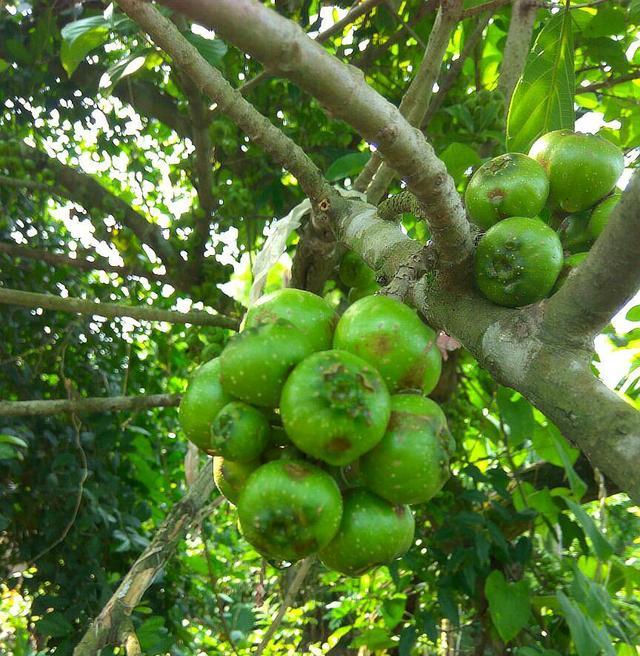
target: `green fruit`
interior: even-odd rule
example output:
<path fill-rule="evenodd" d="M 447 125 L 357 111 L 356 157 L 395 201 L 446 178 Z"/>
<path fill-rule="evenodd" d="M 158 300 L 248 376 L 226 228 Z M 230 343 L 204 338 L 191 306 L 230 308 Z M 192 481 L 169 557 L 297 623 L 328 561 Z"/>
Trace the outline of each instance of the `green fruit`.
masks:
<path fill-rule="evenodd" d="M 252 472 L 260 466 L 260 462 L 255 461 L 244 463 L 233 462 L 220 457 L 215 457 L 213 462 L 214 478 L 217 487 L 221 494 L 234 505 L 237 504 L 239 495 Z"/>
<path fill-rule="evenodd" d="M 245 320 L 245 328 L 253 327 L 263 323 L 273 322 L 278 319 L 284 319 L 291 322 L 295 326 L 306 336 L 314 352 L 331 348 L 333 332 L 338 319 L 336 313 L 322 298 L 308 291 L 290 288 L 281 289 L 262 297 L 248 310 Z"/>
<path fill-rule="evenodd" d="M 395 506 L 364 489 L 357 489 L 346 493 L 341 524 L 338 532 L 332 541 L 319 554 L 323 563 L 329 568 L 350 576 L 357 576 L 372 568 L 382 564 L 388 564 L 405 553 L 413 542 L 415 523 L 411 509 L 405 505 Z"/>
<path fill-rule="evenodd" d="M 211 437 L 208 452 L 214 455 L 218 455 L 235 462 L 248 462 L 257 460 L 267 445 L 270 429 L 267 419 L 264 414 L 257 409 L 240 401 L 233 401 L 222 408 L 216 417 L 211 428 Z"/>
<path fill-rule="evenodd" d="M 179 421 L 188 439 L 202 449 L 207 449 L 209 445 L 211 424 L 220 410 L 234 399 L 223 388 L 220 381 L 220 372 L 221 366 L 220 359 L 214 359 L 200 366 L 193 374 L 179 407 Z"/>
<path fill-rule="evenodd" d="M 533 217 L 538 215 L 546 203 L 549 192 L 549 182 L 545 171 L 537 161 L 523 154 L 509 153 L 497 157 L 486 163 L 475 172 L 468 185 L 465 194 L 466 209 L 472 221 L 482 228 L 487 229 L 502 219 L 515 216 Z"/>
<path fill-rule="evenodd" d="M 390 397 L 380 373 L 357 356 L 344 351 L 332 350 L 314 354 L 298 365 L 291 374 L 284 387 L 280 405 L 281 415 L 285 429 L 294 444 L 305 453 L 333 465 L 348 464 L 373 447 L 383 436 L 390 412 Z"/>
<path fill-rule="evenodd" d="M 560 238 L 563 248 L 571 253 L 581 252 L 589 249 L 593 242 L 593 239 L 588 231 L 588 225 L 589 219 L 587 211 L 576 214 L 571 214 L 564 219 L 558 229 L 558 234 Z"/>
<path fill-rule="evenodd" d="M 610 196 L 602 201 L 594 208 L 588 223 L 587 230 L 590 237 L 595 241 L 600 235 L 609 221 L 609 218 L 613 210 L 617 205 L 622 195 L 621 192 L 616 191 Z"/>
<path fill-rule="evenodd" d="M 238 513 L 243 535 L 265 557 L 293 562 L 319 550 L 329 543 L 338 530 L 342 512 L 342 498 L 337 484 L 329 474 L 309 463 L 301 461 L 274 460 L 256 469 L 245 484 L 238 501 Z"/>
<path fill-rule="evenodd" d="M 354 303 L 358 300 L 362 298 L 376 294 L 381 288 L 379 284 L 375 281 L 372 283 L 364 287 L 354 287 L 350 289 L 348 295 L 347 300 L 350 305 Z"/>
<path fill-rule="evenodd" d="M 274 407 L 278 405 L 281 391 L 285 381 L 293 367 L 314 351 L 308 340 L 290 321 L 278 319 L 271 323 L 265 323 L 246 329 L 231 339 L 220 357 L 220 379 L 226 392 L 246 402 L 260 406 Z"/>
<path fill-rule="evenodd" d="M 370 296 L 361 299 L 349 307 L 339 321 L 334 336 L 334 348 L 346 350 L 359 356 L 380 371 L 391 392 L 404 389 L 415 389 L 429 392 L 434 388 L 440 373 L 441 357 L 436 341 L 435 332 L 422 322 L 415 311 L 397 300 L 382 296 Z"/>
<path fill-rule="evenodd" d="M 261 458 L 263 462 L 269 462 L 273 460 L 304 460 L 305 455 L 293 445 L 290 444 L 285 446 L 272 446 L 267 448 L 262 454 Z"/>
<path fill-rule="evenodd" d="M 546 170 L 550 183 L 550 199 L 567 212 L 576 212 L 589 208 L 613 189 L 624 168 L 624 160 L 622 151 L 612 143 L 598 135 L 578 133 L 567 130 L 556 130 L 540 137 L 532 146 L 529 155 L 538 161 Z"/>
<path fill-rule="evenodd" d="M 338 274 L 341 281 L 346 287 L 364 288 L 369 287 L 376 282 L 376 274 L 364 261 L 359 254 L 353 251 L 348 251 L 343 257 L 340 264 Z"/>
<path fill-rule="evenodd" d="M 448 430 L 441 410 L 433 401 L 417 395 L 397 395 L 392 397 L 392 411 L 386 433 L 380 442 L 360 459 L 360 469 L 366 486 L 381 497 L 394 504 L 413 504 L 424 503 L 437 494 L 449 477 Z"/>
<path fill-rule="evenodd" d="M 478 288 L 488 299 L 497 304 L 509 307 L 517 307 L 533 303 L 543 298 L 551 291 L 561 269 L 563 260 L 563 252 L 559 237 L 551 228 L 538 219 L 515 217 L 500 222 L 488 230 L 478 243 L 475 260 L 475 277 Z"/>
<path fill-rule="evenodd" d="M 564 259 L 564 263 L 555 285 L 552 293 L 556 293 L 566 281 L 569 275 L 585 260 L 588 255 L 588 252 L 580 252 L 572 255 Z"/>

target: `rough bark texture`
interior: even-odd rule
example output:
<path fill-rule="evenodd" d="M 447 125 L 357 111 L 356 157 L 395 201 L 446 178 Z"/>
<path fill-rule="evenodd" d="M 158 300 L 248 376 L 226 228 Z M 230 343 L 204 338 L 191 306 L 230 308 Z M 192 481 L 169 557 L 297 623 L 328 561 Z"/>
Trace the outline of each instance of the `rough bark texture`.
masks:
<path fill-rule="evenodd" d="M 40 308 L 62 312 L 95 315 L 109 318 L 120 317 L 127 317 L 147 321 L 164 321 L 170 323 L 216 326 L 234 329 L 238 329 L 238 320 L 219 314 L 210 314 L 203 311 L 179 312 L 157 309 L 150 306 L 129 307 L 115 304 L 102 303 L 70 297 L 63 298 L 56 296 L 10 289 L 0 288 L 0 304 L 17 305 L 30 308 Z"/>
<path fill-rule="evenodd" d="M 128 621 L 133 610 L 139 603 L 143 595 L 175 551 L 180 541 L 189 529 L 198 524 L 202 510 L 210 500 L 215 487 L 212 472 L 212 466 L 210 461 L 203 469 L 186 496 L 173 507 L 160 527 L 149 545 L 136 561 L 101 612 L 94 621 L 74 650 L 74 656 L 96 656 L 103 647 L 110 644 L 116 644 L 121 640 L 123 623 Z"/>

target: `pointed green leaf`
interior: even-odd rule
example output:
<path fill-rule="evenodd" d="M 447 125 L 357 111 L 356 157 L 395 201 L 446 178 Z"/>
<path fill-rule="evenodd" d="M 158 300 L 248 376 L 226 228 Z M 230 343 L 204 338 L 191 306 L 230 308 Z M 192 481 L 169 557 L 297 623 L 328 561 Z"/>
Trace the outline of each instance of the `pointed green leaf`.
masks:
<path fill-rule="evenodd" d="M 563 128 L 574 129 L 574 112 L 573 99 L 575 88 L 574 59 L 571 20 L 569 11 L 565 10 L 552 16 L 539 34 L 527 61 L 522 77 L 517 85 L 510 104 L 507 122 L 507 150 L 526 153 L 537 138 L 550 131 Z"/>
<path fill-rule="evenodd" d="M 522 580 L 515 583 L 508 583 L 500 571 L 495 570 L 487 578 L 485 584 L 485 594 L 489 605 L 489 609 L 492 621 L 502 640 L 508 642 L 517 636 L 522 629 L 529 624 L 530 606 L 531 606 L 529 589 L 526 581 Z"/>
<path fill-rule="evenodd" d="M 327 170 L 325 176 L 329 182 L 334 182 L 348 177 L 352 177 L 358 174 L 364 167 L 370 158 L 370 153 L 366 152 L 359 152 L 357 153 L 350 153 L 341 157 L 332 163 Z"/>
<path fill-rule="evenodd" d="M 184 32 L 183 34 L 187 41 L 191 43 L 208 63 L 215 67 L 219 67 L 222 62 L 222 59 L 227 51 L 227 46 L 221 39 L 209 39 L 192 32 Z"/>
<path fill-rule="evenodd" d="M 610 558 L 613 553 L 613 548 L 592 519 L 586 512 L 581 505 L 565 497 L 565 502 L 581 525 L 586 535 L 590 538 L 593 550 L 597 557 L 602 560 L 606 560 Z"/>

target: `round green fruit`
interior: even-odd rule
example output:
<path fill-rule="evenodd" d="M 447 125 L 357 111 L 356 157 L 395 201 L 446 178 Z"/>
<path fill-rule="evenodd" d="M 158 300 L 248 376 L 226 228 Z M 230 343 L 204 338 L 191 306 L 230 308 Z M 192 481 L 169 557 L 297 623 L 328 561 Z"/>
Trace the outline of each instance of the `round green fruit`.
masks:
<path fill-rule="evenodd" d="M 581 252 L 569 256 L 564 259 L 563 266 L 553 289 L 553 293 L 557 292 L 566 281 L 569 275 L 585 260 L 588 255 L 588 252 Z"/>
<path fill-rule="evenodd" d="M 500 222 L 488 230 L 478 243 L 475 261 L 475 277 L 478 288 L 488 299 L 497 304 L 509 307 L 518 307 L 533 303 L 542 299 L 551 291 L 561 269 L 563 261 L 562 245 L 556 232 L 539 219 L 515 217 Z"/>
<path fill-rule="evenodd" d="M 226 392 L 248 403 L 259 406 L 274 407 L 278 405 L 281 391 L 287 377 L 295 365 L 311 354 L 313 350 L 307 337 L 288 320 L 278 319 L 270 323 L 263 323 L 246 329 L 231 339 L 220 357 L 220 379 Z"/>
<path fill-rule="evenodd" d="M 376 274 L 364 261 L 360 255 L 353 251 L 348 251 L 343 257 L 339 267 L 338 274 L 341 281 L 346 287 L 362 288 L 366 288 L 376 283 Z"/>
<path fill-rule="evenodd" d="M 546 170 L 550 184 L 550 200 L 568 212 L 576 212 L 589 208 L 613 189 L 624 168 L 623 152 L 615 145 L 599 135 L 579 133 L 568 130 L 557 130 L 542 136 L 532 146 L 529 155 L 538 161 Z"/>
<path fill-rule="evenodd" d="M 248 462 L 257 460 L 268 444 L 270 428 L 266 417 L 261 411 L 241 401 L 233 401 L 222 408 L 216 417 L 212 425 L 209 453 L 236 462 Z"/>
<path fill-rule="evenodd" d="M 421 321 L 416 312 L 397 300 L 382 296 L 369 296 L 359 300 L 348 308 L 339 321 L 334 336 L 334 347 L 354 353 L 379 370 L 391 392 L 406 389 L 424 390 L 427 394 L 434 388 L 440 373 L 441 357 L 436 341 L 435 332 Z"/>
<path fill-rule="evenodd" d="M 223 389 L 220 378 L 221 359 L 213 359 L 200 366 L 194 373 L 191 378 L 187 389 L 181 400 L 179 408 L 179 421 L 188 439 L 202 449 L 207 450 L 210 445 L 210 429 L 213 421 L 220 410 L 234 399 Z"/>
<path fill-rule="evenodd" d="M 381 288 L 379 284 L 375 281 L 368 286 L 362 287 L 354 287 L 350 289 L 348 295 L 347 300 L 350 305 L 354 303 L 358 300 L 362 298 L 376 294 Z"/>
<path fill-rule="evenodd" d="M 616 191 L 610 196 L 599 203 L 593 210 L 587 226 L 587 231 L 592 240 L 597 239 L 603 231 L 609 220 L 610 215 L 620 200 L 622 193 Z"/>
<path fill-rule="evenodd" d="M 391 562 L 405 553 L 413 542 L 415 523 L 412 511 L 408 505 L 393 505 L 363 488 L 346 492 L 341 524 L 336 536 L 319 554 L 322 562 L 329 568 L 350 576 L 357 576 L 374 567 Z"/>
<path fill-rule="evenodd" d="M 296 367 L 285 384 L 281 398 L 280 409 L 284 427 L 291 440 L 301 451 L 332 465 L 348 464 L 373 447 L 383 436 L 390 412 L 390 396 L 382 378 L 376 370 L 360 358 L 346 351 L 332 350 L 311 355 Z"/>
<path fill-rule="evenodd" d="M 549 182 L 544 169 L 537 161 L 526 155 L 517 153 L 508 153 L 497 157 L 481 166 L 472 176 L 465 193 L 465 205 L 471 220 L 483 229 L 487 229 L 502 219 L 515 216 L 533 217 L 538 215 L 546 203 L 549 192 Z"/>
<path fill-rule="evenodd" d="M 593 242 L 593 239 L 589 233 L 588 228 L 589 217 L 587 212 L 582 212 L 567 216 L 562 222 L 557 231 L 564 249 L 572 253 L 582 252 L 589 249 Z"/>
<path fill-rule="evenodd" d="M 331 348 L 333 332 L 338 319 L 336 313 L 326 302 L 323 298 L 307 291 L 291 288 L 285 288 L 261 297 L 247 312 L 245 320 L 245 328 L 251 327 L 281 319 L 288 320 L 306 336 L 314 352 Z"/>
<path fill-rule="evenodd" d="M 261 554 L 268 558 L 293 562 L 305 557 L 327 545 L 336 533 L 340 524 L 342 509 L 342 498 L 335 480 L 327 473 L 312 464 L 302 461 L 276 460 L 265 464 L 254 471 L 241 491 L 238 503 L 238 513 L 243 535 Z"/>
<path fill-rule="evenodd" d="M 392 411 L 386 433 L 380 442 L 360 459 L 360 469 L 366 486 L 381 497 L 394 504 L 413 504 L 424 503 L 437 494 L 449 477 L 448 432 L 446 422 L 442 422 L 442 411 L 433 401 L 417 395 L 397 395 L 392 397 Z"/>
<path fill-rule="evenodd" d="M 260 462 L 255 461 L 244 463 L 240 463 L 227 460 L 221 457 L 215 457 L 213 462 L 214 480 L 217 487 L 221 494 L 234 505 L 237 505 L 240 493 L 249 477 L 256 468 L 260 466 Z"/>

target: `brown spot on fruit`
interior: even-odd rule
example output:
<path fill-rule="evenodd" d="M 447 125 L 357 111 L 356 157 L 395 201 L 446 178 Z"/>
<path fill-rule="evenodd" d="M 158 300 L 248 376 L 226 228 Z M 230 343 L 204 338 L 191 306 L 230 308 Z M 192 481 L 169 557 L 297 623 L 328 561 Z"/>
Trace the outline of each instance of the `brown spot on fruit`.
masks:
<path fill-rule="evenodd" d="M 406 508 L 405 507 L 401 505 L 396 505 L 398 506 L 394 506 L 394 512 L 399 518 L 403 518 L 406 512 Z"/>
<path fill-rule="evenodd" d="M 335 437 L 327 443 L 326 451 L 330 453 L 340 453 L 344 452 L 348 450 L 352 447 L 352 443 L 349 439 L 342 436 L 337 436 L 339 437 Z"/>
<path fill-rule="evenodd" d="M 291 462 L 285 465 L 284 468 L 285 471 L 290 478 L 297 480 L 304 478 L 310 475 L 312 473 L 303 464 Z"/>

